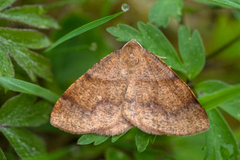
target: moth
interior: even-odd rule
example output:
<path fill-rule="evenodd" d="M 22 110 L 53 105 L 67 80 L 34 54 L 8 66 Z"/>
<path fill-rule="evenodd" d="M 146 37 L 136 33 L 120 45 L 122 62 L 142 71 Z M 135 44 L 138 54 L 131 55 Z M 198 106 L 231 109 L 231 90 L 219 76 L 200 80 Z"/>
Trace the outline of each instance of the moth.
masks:
<path fill-rule="evenodd" d="M 170 135 L 184 136 L 196 134 L 205 131 L 209 129 L 209 120 L 205 110 L 199 103 L 191 90 L 184 81 L 179 78 L 170 67 L 165 64 L 160 58 L 144 48 L 135 40 L 131 40 L 120 49 L 110 54 L 101 60 L 78 79 L 68 88 L 56 103 L 52 111 L 51 116 L 50 123 L 61 130 L 72 133 L 77 134 L 96 133 L 102 135 L 116 135 L 127 131 L 134 126 L 147 133 L 159 135 L 165 134 Z"/>

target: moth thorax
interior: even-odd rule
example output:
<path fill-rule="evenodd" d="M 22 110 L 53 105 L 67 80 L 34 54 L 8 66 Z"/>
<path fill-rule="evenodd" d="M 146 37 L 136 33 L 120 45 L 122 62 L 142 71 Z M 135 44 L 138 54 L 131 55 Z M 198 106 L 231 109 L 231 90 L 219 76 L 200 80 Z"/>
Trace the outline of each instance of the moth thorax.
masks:
<path fill-rule="evenodd" d="M 128 55 L 126 62 L 129 68 L 130 67 L 131 68 L 136 66 L 138 64 L 139 60 L 139 56 L 133 52 L 130 52 Z"/>

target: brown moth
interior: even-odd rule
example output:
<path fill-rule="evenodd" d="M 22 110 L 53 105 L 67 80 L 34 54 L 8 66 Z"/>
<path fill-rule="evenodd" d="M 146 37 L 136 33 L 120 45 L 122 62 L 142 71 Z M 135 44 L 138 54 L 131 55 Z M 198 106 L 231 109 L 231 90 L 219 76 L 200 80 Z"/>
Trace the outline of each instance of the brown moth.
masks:
<path fill-rule="evenodd" d="M 51 114 L 51 124 L 56 127 L 64 131 L 76 134 L 96 133 L 102 135 L 116 135 L 125 132 L 134 126 L 136 126 L 143 131 L 147 133 L 160 135 L 162 134 L 182 136 L 191 135 L 205 131 L 209 129 L 209 120 L 206 112 L 197 100 L 190 88 L 175 74 L 173 70 L 169 67 L 158 57 L 149 51 L 145 49 L 135 40 L 131 40 L 123 46 L 123 48 L 112 53 L 101 60 L 90 69 L 70 86 L 56 103 Z"/>

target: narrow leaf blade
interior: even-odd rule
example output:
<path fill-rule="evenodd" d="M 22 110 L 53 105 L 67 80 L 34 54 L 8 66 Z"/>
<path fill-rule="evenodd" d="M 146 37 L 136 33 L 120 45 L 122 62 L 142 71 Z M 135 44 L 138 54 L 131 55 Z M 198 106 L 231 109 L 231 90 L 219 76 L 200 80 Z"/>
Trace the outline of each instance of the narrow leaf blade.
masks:
<path fill-rule="evenodd" d="M 47 52 L 51 50 L 57 46 L 65 41 L 67 41 L 67 40 L 72 38 L 85 32 L 101 25 L 120 15 L 125 12 L 123 11 L 118 13 L 117 13 L 113 15 L 107 16 L 102 18 L 86 24 L 74 30 L 57 40 L 57 41 L 44 51 L 45 52 Z"/>
<path fill-rule="evenodd" d="M 207 1 L 216 3 L 217 4 L 223 5 L 224 6 L 233 8 L 240 9 L 240 4 L 238 4 L 232 1 L 228 0 L 207 0 Z"/>
<path fill-rule="evenodd" d="M 210 81 L 205 81 L 200 83 L 196 85 L 196 90 L 199 96 L 201 97 L 209 95 L 215 92 L 220 91 L 228 88 L 232 86 L 228 84 L 221 81 L 213 80 L 208 80 Z M 240 121 L 240 95 L 239 95 L 232 98 L 220 104 L 219 103 L 219 108 L 220 107 L 234 117 Z"/>
<path fill-rule="evenodd" d="M 59 96 L 49 90 L 46 89 L 34 84 L 20 80 L 12 78 L 2 77 L 0 75 L 0 86 L 4 87 L 6 89 L 12 90 L 18 92 L 26 93 L 28 94 L 32 94 L 41 97 L 54 103 L 58 100 Z"/>
<path fill-rule="evenodd" d="M 204 97 L 198 99 L 198 100 L 205 109 L 207 110 L 211 109 L 224 102 L 240 94 L 240 84 L 237 85 L 233 86 L 232 86 L 222 90 L 218 91 L 215 92 L 211 94 Z"/>
<path fill-rule="evenodd" d="M 208 81 L 204 81 L 195 85 L 195 88 L 198 94 L 198 97 L 201 98 L 205 96 L 209 95 L 217 91 L 221 91 L 220 90 L 228 88 L 229 86 L 231 86 L 226 83 L 218 80 L 206 80 Z"/>
<path fill-rule="evenodd" d="M 240 95 L 237 96 L 227 101 L 220 104 L 219 107 L 220 107 L 235 118 L 240 121 Z"/>

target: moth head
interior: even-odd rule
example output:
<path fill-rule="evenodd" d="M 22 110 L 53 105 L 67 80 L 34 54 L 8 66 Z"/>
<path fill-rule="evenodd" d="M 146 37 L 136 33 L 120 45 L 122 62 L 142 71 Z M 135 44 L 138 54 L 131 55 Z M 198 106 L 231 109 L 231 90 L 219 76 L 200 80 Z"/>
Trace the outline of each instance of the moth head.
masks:
<path fill-rule="evenodd" d="M 132 40 L 130 41 L 123 46 L 122 51 L 123 51 L 122 54 L 124 54 L 123 59 L 122 59 L 129 67 L 133 67 L 137 65 L 141 56 L 141 55 L 143 48 L 136 40 Z"/>

